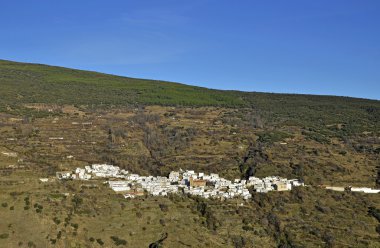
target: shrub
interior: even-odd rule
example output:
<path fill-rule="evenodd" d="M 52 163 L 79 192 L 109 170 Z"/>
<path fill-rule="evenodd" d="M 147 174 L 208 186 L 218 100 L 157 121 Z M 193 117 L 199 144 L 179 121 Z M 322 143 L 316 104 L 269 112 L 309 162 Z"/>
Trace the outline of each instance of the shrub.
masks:
<path fill-rule="evenodd" d="M 376 209 L 375 207 L 369 207 L 368 214 L 372 216 L 378 220 L 380 223 L 380 209 Z"/>
<path fill-rule="evenodd" d="M 109 237 L 114 241 L 115 245 L 119 246 L 120 245 L 126 245 L 127 243 L 127 241 L 123 239 L 118 238 L 120 237 L 114 236 Z"/>
<path fill-rule="evenodd" d="M 100 239 L 96 239 L 97 243 L 102 246 L 104 245 L 104 242 Z"/>
<path fill-rule="evenodd" d="M 160 219 L 159 222 L 163 227 L 164 225 L 165 227 L 166 223 L 164 219 Z"/>
<path fill-rule="evenodd" d="M 159 206 L 161 210 L 161 211 L 166 212 L 168 211 L 168 206 L 165 204 L 159 204 Z"/>
<path fill-rule="evenodd" d="M 62 222 L 56 217 L 54 217 L 53 220 L 56 225 L 58 225 Z"/>
<path fill-rule="evenodd" d="M 235 248 L 241 248 L 245 247 L 246 243 L 246 241 L 244 237 L 235 235 L 231 237 L 232 242 Z"/>
<path fill-rule="evenodd" d="M 36 248 L 36 245 L 31 241 L 28 242 L 28 247 L 31 248 Z"/>
<path fill-rule="evenodd" d="M 245 231 L 254 231 L 254 228 L 250 226 L 246 225 L 245 225 L 241 228 Z"/>
<path fill-rule="evenodd" d="M 74 207 L 74 209 L 77 209 L 83 202 L 83 200 L 80 196 L 76 195 L 75 195 L 72 200 Z"/>
<path fill-rule="evenodd" d="M 326 232 L 322 237 L 322 238 L 326 244 L 326 247 L 331 248 L 329 247 L 334 247 L 335 243 L 335 238 L 332 233 L 328 233 Z"/>
<path fill-rule="evenodd" d="M 0 234 L 0 239 L 6 239 L 10 236 L 9 235 L 8 233 L 2 233 L 4 234 Z"/>

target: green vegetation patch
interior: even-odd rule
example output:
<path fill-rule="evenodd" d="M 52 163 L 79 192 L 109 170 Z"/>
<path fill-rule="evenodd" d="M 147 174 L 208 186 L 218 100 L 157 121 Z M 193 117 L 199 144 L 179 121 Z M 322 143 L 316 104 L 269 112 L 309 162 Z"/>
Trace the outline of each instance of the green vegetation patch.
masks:
<path fill-rule="evenodd" d="M 259 136 L 258 141 L 264 143 L 270 143 L 279 142 L 284 140 L 288 138 L 292 138 L 293 136 L 290 134 L 285 132 L 279 131 L 272 131 L 268 132 L 263 132 L 257 135 Z"/>

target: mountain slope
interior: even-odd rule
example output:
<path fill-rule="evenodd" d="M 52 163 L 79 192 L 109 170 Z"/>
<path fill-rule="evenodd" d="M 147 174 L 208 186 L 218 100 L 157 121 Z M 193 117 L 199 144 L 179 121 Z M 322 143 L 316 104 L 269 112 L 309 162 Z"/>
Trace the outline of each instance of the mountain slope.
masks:
<path fill-rule="evenodd" d="M 244 103 L 234 92 L 220 91 L 174 83 L 159 81 L 121 77 L 99 73 L 35 64 L 18 63 L 7 61 L 0 61 L 0 79 L 2 86 L 2 90 L 1 94 L 4 102 L 12 102 L 16 96 L 18 101 L 23 103 L 40 102 L 46 103 L 99 105 L 102 104 L 109 105 L 146 104 L 183 105 L 217 105 L 234 106 L 243 105 Z"/>
<path fill-rule="evenodd" d="M 378 219 L 380 199 L 376 194 L 328 191 L 320 185 L 371 187 L 380 187 L 380 101 L 343 97 L 219 91 L 173 83 L 128 78 L 51 66 L 0 61 L 0 220 L 0 247 L 125 247 L 115 241 L 127 242 L 127 247 L 147 247 L 167 232 L 168 238 L 163 242 L 165 247 L 378 247 L 380 226 Z M 134 173 L 145 175 L 167 175 L 171 170 L 190 169 L 198 172 L 217 173 L 227 179 L 274 176 L 302 179 L 308 187 L 301 187 L 288 192 L 252 193 L 252 200 L 230 199 L 223 202 L 184 195 L 165 197 L 146 196 L 134 199 L 126 199 L 110 190 L 101 180 L 79 181 L 55 181 L 56 172 L 73 170 L 93 163 L 109 163 Z M 42 183 L 39 178 L 50 177 L 49 183 Z M 25 222 L 33 226 L 33 230 L 25 230 Z"/>
<path fill-rule="evenodd" d="M 30 115 L 30 111 L 23 108 L 24 104 L 35 103 L 84 105 L 96 107 L 100 106 L 107 107 L 111 106 L 146 105 L 197 106 L 219 106 L 237 108 L 253 108 L 265 115 L 268 120 L 289 122 L 298 125 L 317 125 L 321 126 L 332 125 L 339 123 L 344 125 L 344 129 L 348 132 L 379 131 L 380 113 L 380 101 L 345 97 L 305 95 L 257 93 L 215 90 L 176 83 L 123 77 L 99 73 L 37 64 L 20 63 L 0 60 L 0 81 L 1 85 L 0 98 L 0 111 Z"/>

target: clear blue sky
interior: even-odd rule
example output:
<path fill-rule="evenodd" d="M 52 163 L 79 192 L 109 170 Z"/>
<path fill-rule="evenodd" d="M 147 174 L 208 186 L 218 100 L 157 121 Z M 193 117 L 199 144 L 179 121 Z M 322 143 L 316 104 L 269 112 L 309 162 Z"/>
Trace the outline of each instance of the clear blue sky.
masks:
<path fill-rule="evenodd" d="M 230 1 L 218 0 L 193 0 L 189 1 L 171 0 L 100 1 L 96 0 L 43 0 L 7 1 L 0 1 L 0 58 L 18 61 L 33 62 L 98 71 L 134 77 L 168 80 L 213 88 L 255 91 L 341 95 L 376 99 L 380 99 L 380 0 L 263 0 L 259 1 L 249 0 Z"/>

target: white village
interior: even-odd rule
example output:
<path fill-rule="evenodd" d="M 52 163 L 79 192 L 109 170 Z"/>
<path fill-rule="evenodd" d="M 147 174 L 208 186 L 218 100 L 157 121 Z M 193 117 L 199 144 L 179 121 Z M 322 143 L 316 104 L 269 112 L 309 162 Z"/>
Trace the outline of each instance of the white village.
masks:
<path fill-rule="evenodd" d="M 145 193 L 155 196 L 166 196 L 169 194 L 185 194 L 196 195 L 204 198 L 227 199 L 238 197 L 245 199 L 251 198 L 251 194 L 247 188 L 252 187 L 256 192 L 265 193 L 271 191 L 284 191 L 291 190 L 293 187 L 304 186 L 303 182 L 297 179 L 288 179 L 274 176 L 262 178 L 251 177 L 247 180 L 236 179 L 232 181 L 225 179 L 214 173 L 208 175 L 201 172 L 197 173 L 192 170 L 188 170 L 172 171 L 168 177 L 156 176 L 141 176 L 137 174 L 133 174 L 116 166 L 104 164 L 94 164 L 91 166 L 85 166 L 85 168 L 78 168 L 72 172 L 57 172 L 58 179 L 63 179 L 88 180 L 98 178 L 106 178 L 111 189 L 119 193 L 123 193 L 125 198 L 133 198 L 144 195 Z"/>
<path fill-rule="evenodd" d="M 202 172 L 197 173 L 192 170 L 186 170 L 172 171 L 168 177 L 158 176 L 141 176 L 119 168 L 121 167 L 105 164 L 94 164 L 91 166 L 85 166 L 85 168 L 77 168 L 73 171 L 57 172 L 57 178 L 61 180 L 79 180 L 106 179 L 105 183 L 107 183 L 111 189 L 118 193 L 123 194 L 125 198 L 133 198 L 147 194 L 154 196 L 166 196 L 169 194 L 187 194 L 199 196 L 205 198 L 219 199 L 221 200 L 241 197 L 246 200 L 252 197 L 249 187 L 258 193 L 266 193 L 272 191 L 290 191 L 294 187 L 306 186 L 300 179 L 288 179 L 275 176 L 269 176 L 264 178 L 250 177 L 246 180 L 240 179 L 236 179 L 232 181 L 221 177 L 218 174 L 212 173 L 208 175 Z M 340 191 L 347 191 L 367 193 L 379 193 L 380 189 L 344 187 L 321 186 L 327 190 Z"/>

